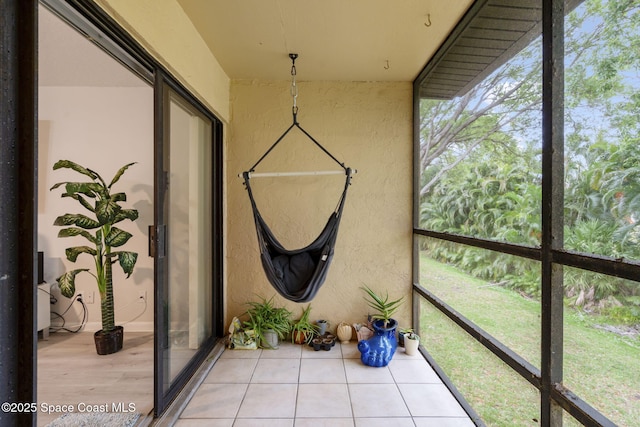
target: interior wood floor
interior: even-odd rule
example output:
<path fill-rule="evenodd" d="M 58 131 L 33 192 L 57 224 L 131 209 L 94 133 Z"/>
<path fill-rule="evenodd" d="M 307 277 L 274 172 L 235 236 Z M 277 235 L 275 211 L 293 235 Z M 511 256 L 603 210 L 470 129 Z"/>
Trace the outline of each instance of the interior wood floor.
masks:
<path fill-rule="evenodd" d="M 44 413 L 40 410 L 43 403 L 49 405 L 72 405 L 78 410 L 78 404 L 107 405 L 110 409 L 112 404 L 123 403 L 126 408 L 130 403 L 135 405 L 135 411 L 144 415 L 153 410 L 154 341 L 152 332 L 128 332 L 125 328 L 123 349 L 118 353 L 100 356 L 96 353 L 92 332 L 69 333 L 61 332 L 50 334 L 48 340 L 38 339 L 37 378 L 38 382 L 37 393 L 38 410 L 37 426 L 45 426 L 65 412 Z"/>

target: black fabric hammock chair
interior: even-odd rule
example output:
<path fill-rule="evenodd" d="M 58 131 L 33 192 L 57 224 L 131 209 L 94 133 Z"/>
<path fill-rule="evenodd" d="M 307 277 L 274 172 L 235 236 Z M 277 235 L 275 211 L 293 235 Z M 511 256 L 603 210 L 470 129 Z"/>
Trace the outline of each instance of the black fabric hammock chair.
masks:
<path fill-rule="evenodd" d="M 243 173 L 245 185 L 250 199 L 256 228 L 262 266 L 269 281 L 279 294 L 290 301 L 299 302 L 307 302 L 313 299 L 324 282 L 334 255 L 334 248 L 337 238 L 341 218 L 351 177 L 351 170 L 347 167 L 345 185 L 337 207 L 331 215 L 319 236 L 312 242 L 304 248 L 290 250 L 285 248 L 277 239 L 263 218 L 258 209 L 251 189 L 249 172 Z"/>
<path fill-rule="evenodd" d="M 244 183 L 250 199 L 253 212 L 263 267 L 269 281 L 281 296 L 291 301 L 298 302 L 307 302 L 313 299 L 325 280 L 332 260 L 340 222 L 353 171 L 338 160 L 298 124 L 297 119 L 298 108 L 296 104 L 297 93 L 295 61 L 298 54 L 288 54 L 292 61 L 291 73 L 292 77 L 291 93 L 293 97 L 293 123 L 276 141 L 248 171 L 243 173 Z M 340 173 L 346 174 L 344 189 L 335 210 L 330 216 L 320 235 L 311 243 L 303 248 L 291 250 L 286 249 L 276 238 L 258 210 L 252 191 L 250 183 L 251 176 L 265 176 L 320 175 Z M 293 128 L 299 129 L 318 147 L 333 160 L 340 165 L 344 171 L 284 173 L 267 173 L 259 174 L 255 173 L 255 168 Z"/>

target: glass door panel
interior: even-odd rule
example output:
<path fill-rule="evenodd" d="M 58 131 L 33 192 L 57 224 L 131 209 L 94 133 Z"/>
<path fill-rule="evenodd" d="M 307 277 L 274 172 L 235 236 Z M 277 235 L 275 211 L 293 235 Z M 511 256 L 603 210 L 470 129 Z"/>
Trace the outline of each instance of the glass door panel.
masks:
<path fill-rule="evenodd" d="M 182 372 L 186 370 L 213 333 L 212 299 L 212 218 L 212 123 L 170 89 L 168 111 L 168 137 L 165 141 L 164 163 L 165 167 L 165 184 L 164 211 L 166 223 L 166 280 L 163 306 L 164 318 L 163 387 L 165 394 L 176 381 Z"/>
<path fill-rule="evenodd" d="M 211 153 L 211 124 L 181 102 L 175 94 L 170 99 L 170 149 L 168 246 L 169 252 L 168 315 L 169 375 L 167 379 L 171 381 L 177 376 L 212 332 L 211 299 L 211 262 L 207 261 L 211 254 Z"/>

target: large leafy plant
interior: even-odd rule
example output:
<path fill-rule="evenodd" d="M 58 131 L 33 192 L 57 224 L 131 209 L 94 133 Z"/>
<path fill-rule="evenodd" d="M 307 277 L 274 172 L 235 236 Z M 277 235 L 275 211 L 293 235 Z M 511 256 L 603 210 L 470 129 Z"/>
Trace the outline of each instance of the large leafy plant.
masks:
<path fill-rule="evenodd" d="M 291 331 L 291 319 L 292 313 L 284 307 L 276 307 L 273 301 L 273 297 L 267 300 L 261 297 L 259 301 L 251 301 L 247 303 L 249 307 L 245 314 L 249 318 L 243 324 L 245 330 L 253 330 L 260 346 L 267 349 L 270 346 L 265 338 L 265 332 L 271 330 L 277 334 L 280 339 L 284 339 L 287 334 Z"/>
<path fill-rule="evenodd" d="M 125 193 L 111 193 L 113 186 L 133 163 L 121 167 L 108 185 L 98 173 L 68 160 L 60 160 L 53 165 L 54 170 L 65 168 L 71 169 L 90 178 L 88 182 L 63 182 L 55 184 L 51 190 L 64 186 L 65 192 L 60 196 L 71 198 L 79 202 L 91 214 L 87 215 L 68 213 L 56 218 L 54 225 L 67 227 L 60 230 L 57 237 L 67 237 L 82 236 L 90 242 L 91 246 L 79 246 L 67 248 L 65 252 L 68 260 L 75 263 L 79 255 L 86 254 L 92 256 L 95 264 L 95 272 L 91 272 L 88 268 L 69 270 L 57 279 L 62 295 L 71 298 L 75 293 L 75 277 L 84 271 L 92 275 L 96 280 L 101 300 L 102 328 L 103 334 L 115 329 L 112 272 L 112 264 L 118 262 L 128 278 L 132 274 L 138 254 L 134 252 L 122 251 L 112 251 L 112 248 L 121 247 L 133 236 L 129 233 L 114 226 L 125 219 L 136 221 L 139 212 L 135 209 L 125 209 L 118 203 L 126 201 L 127 197 Z"/>

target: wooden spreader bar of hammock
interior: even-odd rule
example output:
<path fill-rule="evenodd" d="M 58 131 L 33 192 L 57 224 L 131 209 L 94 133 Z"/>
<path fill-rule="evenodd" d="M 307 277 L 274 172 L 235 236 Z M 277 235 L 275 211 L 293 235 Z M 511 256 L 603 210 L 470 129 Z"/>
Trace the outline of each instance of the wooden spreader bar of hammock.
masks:
<path fill-rule="evenodd" d="M 259 173 L 253 172 L 248 172 L 250 178 L 269 177 L 294 176 L 304 176 L 327 175 L 343 175 L 347 172 L 340 170 L 328 170 L 326 171 L 309 171 L 275 172 L 263 172 Z M 242 173 L 237 176 L 242 177 Z M 357 171 L 352 171 L 353 174 Z"/>

